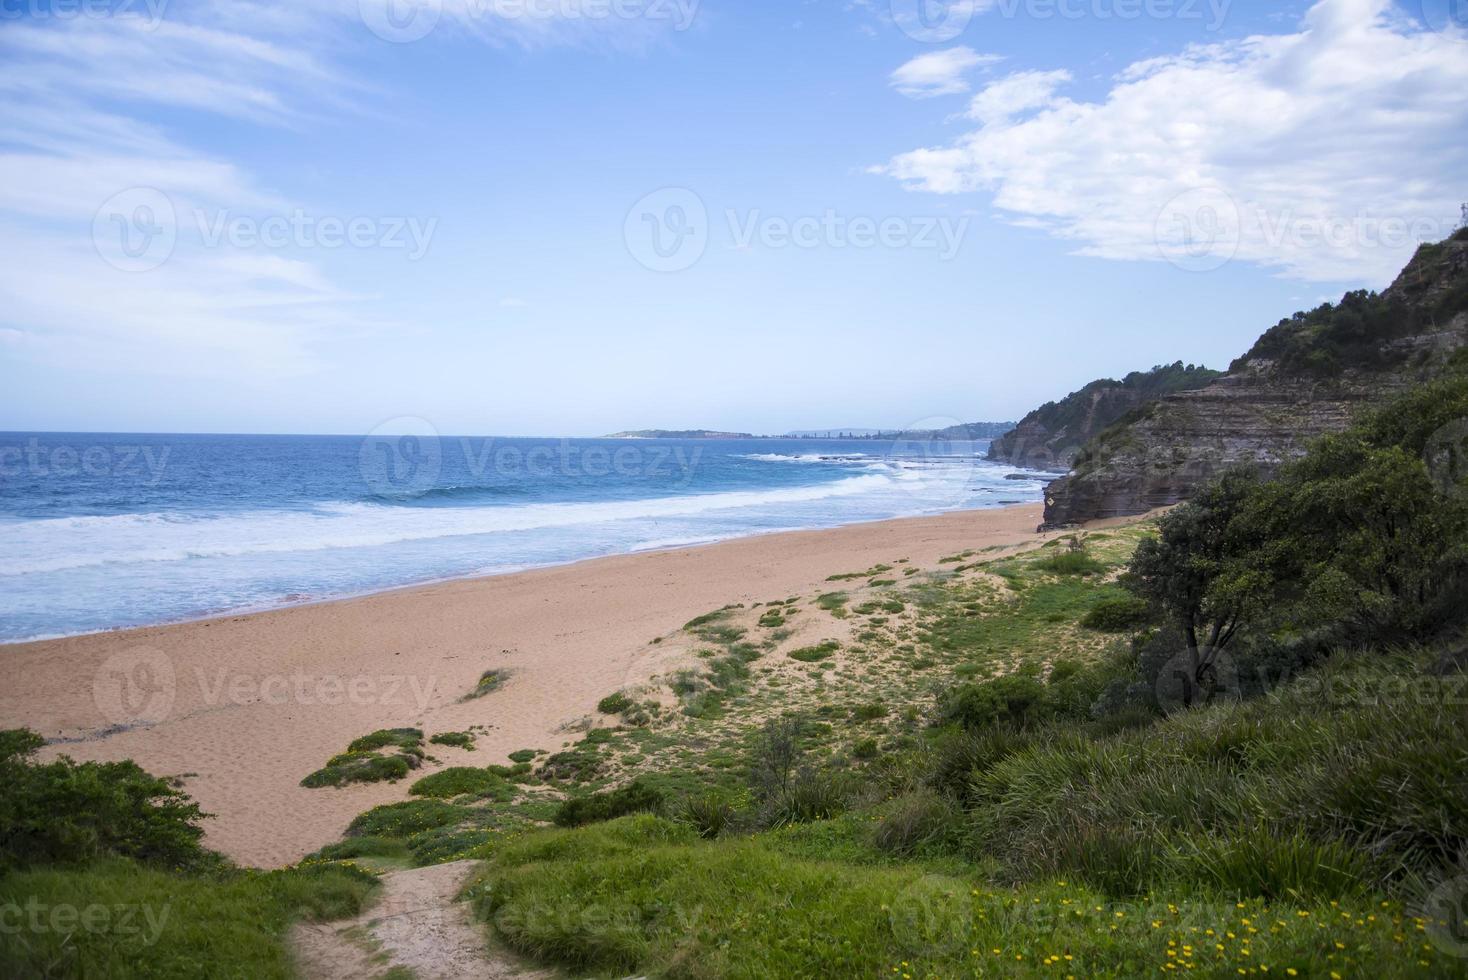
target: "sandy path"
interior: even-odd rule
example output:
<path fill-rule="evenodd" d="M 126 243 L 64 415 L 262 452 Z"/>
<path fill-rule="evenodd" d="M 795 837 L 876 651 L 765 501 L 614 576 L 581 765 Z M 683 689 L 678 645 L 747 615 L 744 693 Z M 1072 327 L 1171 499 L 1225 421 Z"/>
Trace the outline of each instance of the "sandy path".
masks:
<path fill-rule="evenodd" d="M 487 947 L 484 928 L 473 921 L 469 904 L 456 900 L 464 882 L 479 864 L 474 861 L 461 861 L 430 867 L 392 872 L 382 878 L 382 893 L 374 906 L 355 919 L 323 924 L 300 923 L 293 932 L 292 945 L 300 975 L 306 980 L 350 980 L 380 976 L 393 967 L 407 967 L 417 980 L 495 980 L 551 978 L 554 973 L 526 968 Z"/>
<path fill-rule="evenodd" d="M 694 548 L 598 559 L 566 566 L 402 590 L 355 599 L 191 623 L 0 647 L 6 678 L 0 685 L 0 727 L 27 726 L 58 742 L 43 752 L 91 760 L 134 759 L 154 773 L 182 776 L 184 788 L 215 818 L 207 822 L 207 844 L 248 865 L 287 864 L 339 837 L 352 817 L 376 804 L 406 798 L 405 783 L 306 790 L 298 782 L 358 736 L 382 727 L 417 726 L 430 733 L 488 726 L 474 753 L 433 747 L 444 764 L 489 764 L 520 748 L 557 749 L 569 739 L 562 726 L 589 714 L 601 697 L 669 669 L 671 653 L 649 643 L 710 609 L 829 589 L 825 577 L 907 557 L 916 567 L 935 568 L 941 556 L 994 545 L 1036 544 L 1041 507 L 1034 505 L 747 538 Z M 481 699 L 462 700 L 486 669 L 509 672 L 504 687 Z"/>

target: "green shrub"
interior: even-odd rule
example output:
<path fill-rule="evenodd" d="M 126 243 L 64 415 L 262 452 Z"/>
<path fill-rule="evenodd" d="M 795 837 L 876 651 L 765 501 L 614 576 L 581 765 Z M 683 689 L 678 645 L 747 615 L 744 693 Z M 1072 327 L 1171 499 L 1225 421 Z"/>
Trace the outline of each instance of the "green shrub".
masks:
<path fill-rule="evenodd" d="M 397 858 L 406 855 L 406 846 L 402 840 L 369 836 L 348 838 L 328 844 L 307 857 L 306 861 L 325 861 L 348 860 L 367 857 Z"/>
<path fill-rule="evenodd" d="M 479 829 L 457 829 L 453 827 L 440 827 L 421 831 L 408 838 L 407 845 L 415 864 L 420 867 L 458 860 L 481 848 L 492 840 L 494 835 L 490 831 Z"/>
<path fill-rule="evenodd" d="M 879 746 L 876 738 L 872 737 L 860 739 L 853 743 L 850 751 L 853 758 L 864 760 L 875 759 L 879 754 Z"/>
<path fill-rule="evenodd" d="M 0 732 L 0 871 L 44 865 L 76 865 L 111 856 L 129 857 L 150 865 L 170 868 L 212 866 L 218 859 L 199 845 L 203 832 L 198 823 L 207 816 L 184 794 L 129 761 L 110 763 L 78 763 L 66 757 L 40 765 L 31 758 L 44 741 L 26 728 Z"/>
<path fill-rule="evenodd" d="M 1056 553 L 1034 562 L 1032 567 L 1038 570 L 1059 575 L 1089 576 L 1103 573 L 1107 566 L 1082 550 Z"/>
<path fill-rule="evenodd" d="M 1127 596 L 1100 599 L 1080 620 L 1081 627 L 1103 632 L 1126 632 L 1146 625 L 1150 617 L 1150 606 L 1143 598 Z"/>
<path fill-rule="evenodd" d="M 442 799 L 447 799 L 467 795 L 504 802 L 514 797 L 515 791 L 502 776 L 488 769 L 468 767 L 451 767 L 422 778 L 415 782 L 409 790 L 411 795 Z"/>
<path fill-rule="evenodd" d="M 798 661 L 809 663 L 818 662 L 827 659 L 839 650 L 841 646 L 839 642 L 834 640 L 827 640 L 815 645 L 795 649 L 788 652 L 787 656 Z"/>
<path fill-rule="evenodd" d="M 480 698 L 492 693 L 500 688 L 508 678 L 508 672 L 496 669 L 491 669 L 483 672 L 476 684 L 475 689 L 465 696 L 464 700 L 470 700 Z"/>
<path fill-rule="evenodd" d="M 463 823 L 471 811 L 434 799 L 422 799 L 378 806 L 359 815 L 349 824 L 347 835 L 353 837 L 364 836 L 386 838 L 404 839 L 423 831 Z"/>
<path fill-rule="evenodd" d="M 897 799 L 887 808 L 874 833 L 874 843 L 880 850 L 897 855 L 910 856 L 930 848 L 951 847 L 962 835 L 964 828 L 962 811 L 948 798 L 932 791 L 920 790 Z"/>
<path fill-rule="evenodd" d="M 370 752 L 349 752 L 332 758 L 327 766 L 308 775 L 302 779 L 300 785 L 309 788 L 344 785 L 357 782 L 396 781 L 407 776 L 417 758 L 400 755 L 383 756 Z"/>
<path fill-rule="evenodd" d="M 707 791 L 687 796 L 680 800 L 676 812 L 678 818 L 692 826 L 703 839 L 715 839 L 733 822 L 734 812 L 733 805 L 724 794 L 716 791 Z"/>
<path fill-rule="evenodd" d="M 1045 686 L 1036 678 L 1023 674 L 1009 674 L 986 682 L 963 684 L 944 693 L 940 705 L 940 717 L 944 723 L 953 723 L 970 730 L 979 730 L 1001 724 L 1022 726 L 1031 720 L 1031 715 L 1044 700 Z"/>
<path fill-rule="evenodd" d="M 532 762 L 537 754 L 536 750 L 530 749 L 522 749 L 510 753 L 508 757 L 512 763 L 519 764 L 523 763 L 527 764 Z"/>
<path fill-rule="evenodd" d="M 887 706 L 879 700 L 862 704 L 853 708 L 851 712 L 852 720 L 858 722 L 870 721 L 885 717 L 889 712 Z"/>
<path fill-rule="evenodd" d="M 554 821 L 558 826 L 571 827 L 612 819 L 634 813 L 660 811 L 664 804 L 664 795 L 661 791 L 638 780 L 634 780 L 626 786 L 612 790 L 569 799 L 563 802 L 555 812 Z"/>
<path fill-rule="evenodd" d="M 616 692 L 601 699 L 597 705 L 597 711 L 603 714 L 612 715 L 619 715 L 626 711 L 633 706 L 634 702 L 624 692 Z"/>
<path fill-rule="evenodd" d="M 763 821 L 767 826 L 774 827 L 831 819 L 846 810 L 853 792 L 853 786 L 845 775 L 816 769 L 811 767 L 803 767 L 794 773 L 783 790 L 770 798 L 766 804 Z"/>
<path fill-rule="evenodd" d="M 475 736 L 469 732 L 446 732 L 436 734 L 430 739 L 430 743 L 462 748 L 471 751 L 475 749 Z"/>
<path fill-rule="evenodd" d="M 416 750 L 421 756 L 421 746 L 424 736 L 423 731 L 415 728 L 382 729 L 354 740 L 348 747 L 348 751 L 353 753 L 373 751 L 390 746 L 409 752 Z"/>

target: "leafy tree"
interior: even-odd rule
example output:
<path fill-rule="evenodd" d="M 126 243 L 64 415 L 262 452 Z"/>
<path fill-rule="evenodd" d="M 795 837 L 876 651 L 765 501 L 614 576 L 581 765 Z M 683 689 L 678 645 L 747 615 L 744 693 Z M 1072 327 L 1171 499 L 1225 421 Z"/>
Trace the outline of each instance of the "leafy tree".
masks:
<path fill-rule="evenodd" d="M 45 743 L 37 734 L 25 729 L 0 731 L 0 783 L 6 788 L 0 795 L 0 871 L 34 866 L 79 864 L 117 854 L 159 866 L 174 868 L 205 866 L 219 860 L 199 846 L 202 831 L 197 822 L 205 816 L 187 796 L 129 761 L 113 763 L 78 763 L 66 757 L 39 765 L 31 757 Z"/>
<path fill-rule="evenodd" d="M 1233 524 L 1259 486 L 1252 473 L 1233 472 L 1205 487 L 1193 500 L 1176 508 L 1161 520 L 1159 537 L 1142 541 L 1134 555 L 1126 580 L 1128 587 L 1160 608 L 1184 636 L 1195 681 L 1204 682 L 1220 652 L 1228 645 L 1271 588 L 1270 575 L 1244 559 Z"/>

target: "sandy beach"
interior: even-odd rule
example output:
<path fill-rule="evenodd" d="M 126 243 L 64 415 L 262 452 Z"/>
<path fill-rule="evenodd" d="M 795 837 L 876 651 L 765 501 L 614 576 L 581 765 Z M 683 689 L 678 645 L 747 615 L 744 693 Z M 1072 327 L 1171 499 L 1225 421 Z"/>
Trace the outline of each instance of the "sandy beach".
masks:
<path fill-rule="evenodd" d="M 443 765 L 486 765 L 522 748 L 555 750 L 571 738 L 565 727 L 593 713 L 599 698 L 672 669 L 686 653 L 652 640 L 676 635 L 690 618 L 721 606 L 821 591 L 828 576 L 906 558 L 917 568 L 934 568 L 940 557 L 966 549 L 1039 544 L 1040 506 L 1019 506 L 739 539 L 705 546 L 606 558 L 503 576 L 470 579 L 239 616 L 0 647 L 7 679 L 0 693 L 0 727 L 28 726 L 52 741 L 43 754 L 106 761 L 130 758 L 156 774 L 175 776 L 209 814 L 206 843 L 244 864 L 269 867 L 287 864 L 339 837 L 353 816 L 372 806 L 406 798 L 408 783 L 359 785 L 341 789 L 303 789 L 298 782 L 358 736 L 383 727 L 414 726 L 431 733 L 487 726 L 475 752 L 432 747 Z M 479 699 L 464 698 L 490 668 L 509 675 L 502 687 Z"/>

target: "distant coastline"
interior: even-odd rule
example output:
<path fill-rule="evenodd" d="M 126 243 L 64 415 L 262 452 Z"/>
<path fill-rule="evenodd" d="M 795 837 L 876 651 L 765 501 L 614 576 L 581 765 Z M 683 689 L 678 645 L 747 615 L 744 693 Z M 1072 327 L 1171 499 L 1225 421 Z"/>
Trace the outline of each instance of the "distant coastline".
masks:
<path fill-rule="evenodd" d="M 998 438 L 1014 430 L 1017 422 L 972 422 L 931 430 L 901 429 L 886 430 L 855 427 L 805 430 L 795 430 L 780 434 L 759 434 L 702 429 L 682 430 L 651 429 L 620 431 L 603 437 L 610 439 L 698 439 L 721 440 L 782 439 L 867 440 L 922 440 L 937 439 L 963 441 L 989 440 Z"/>

